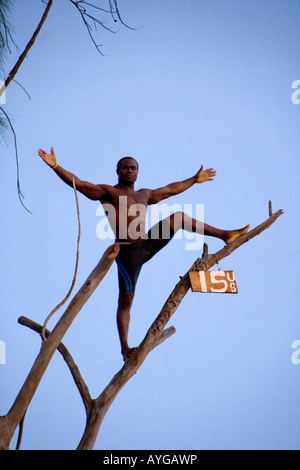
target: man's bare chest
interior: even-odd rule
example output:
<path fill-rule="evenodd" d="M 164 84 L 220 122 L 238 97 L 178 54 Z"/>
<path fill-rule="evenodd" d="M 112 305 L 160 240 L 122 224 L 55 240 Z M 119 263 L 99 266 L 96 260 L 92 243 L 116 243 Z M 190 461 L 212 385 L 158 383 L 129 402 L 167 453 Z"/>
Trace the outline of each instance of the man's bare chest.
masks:
<path fill-rule="evenodd" d="M 137 206 L 142 205 L 147 207 L 149 198 L 148 194 L 146 190 L 141 190 L 137 191 L 130 192 L 120 191 L 112 191 L 106 199 L 100 202 L 108 204 L 112 204 L 117 211 L 120 207 L 124 208 L 127 207 L 128 209 L 133 206 Z"/>

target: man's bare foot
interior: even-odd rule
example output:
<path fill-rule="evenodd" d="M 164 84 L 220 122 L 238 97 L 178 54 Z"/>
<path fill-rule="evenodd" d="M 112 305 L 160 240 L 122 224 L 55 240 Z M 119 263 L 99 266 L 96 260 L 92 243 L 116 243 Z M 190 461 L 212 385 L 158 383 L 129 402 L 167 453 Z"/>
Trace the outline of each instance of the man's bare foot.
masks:
<path fill-rule="evenodd" d="M 123 351 L 122 352 L 124 362 L 126 362 L 131 358 L 133 353 L 138 350 L 138 347 L 134 347 L 136 348 L 129 348 Z"/>
<path fill-rule="evenodd" d="M 241 229 L 228 231 L 227 232 L 224 238 L 226 245 L 228 245 L 238 238 L 242 235 L 246 233 L 247 233 L 248 230 L 250 226 L 249 223 L 247 226 Z"/>

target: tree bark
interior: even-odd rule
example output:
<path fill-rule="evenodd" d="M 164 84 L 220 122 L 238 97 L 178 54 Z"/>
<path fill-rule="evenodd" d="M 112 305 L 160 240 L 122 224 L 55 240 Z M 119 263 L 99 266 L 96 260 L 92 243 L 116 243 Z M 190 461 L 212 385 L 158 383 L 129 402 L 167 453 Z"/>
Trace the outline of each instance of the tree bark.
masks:
<path fill-rule="evenodd" d="M 264 222 L 252 230 L 237 239 L 229 245 L 214 254 L 208 254 L 207 245 L 205 245 L 202 258 L 197 259 L 186 274 L 180 280 L 175 287 L 165 303 L 160 313 L 150 327 L 144 339 L 130 359 L 114 377 L 97 399 L 93 401 L 90 412 L 87 416 L 85 431 L 78 446 L 77 450 L 92 450 L 102 422 L 106 413 L 116 396 L 123 387 L 137 371 L 149 353 L 159 342 L 164 333 L 164 329 L 171 316 L 175 313 L 179 305 L 190 288 L 189 272 L 192 271 L 208 270 L 221 259 L 229 255 L 236 249 L 256 236 L 269 227 L 283 213 L 281 209 L 273 215 L 269 204 L 269 211 L 270 217 Z"/>
<path fill-rule="evenodd" d="M 81 397 L 85 408 L 88 414 L 92 401 L 89 390 L 77 366 L 70 353 L 64 344 L 60 343 L 57 349 L 60 352 L 68 367 Z M 23 325 L 40 334 L 42 334 L 43 326 L 23 316 L 18 319 L 19 324 Z M 45 337 L 48 338 L 50 333 L 46 328 L 45 333 Z"/>
<path fill-rule="evenodd" d="M 11 408 L 6 416 L 0 418 L 0 449 L 8 449 L 12 437 L 16 428 L 23 417 L 31 401 L 43 375 L 52 357 L 59 345 L 64 335 L 80 310 L 98 286 L 111 266 L 118 254 L 119 250 L 119 244 L 114 244 L 107 249 L 97 265 L 73 299 L 47 339 L 43 342 L 39 353 L 24 383 Z"/>

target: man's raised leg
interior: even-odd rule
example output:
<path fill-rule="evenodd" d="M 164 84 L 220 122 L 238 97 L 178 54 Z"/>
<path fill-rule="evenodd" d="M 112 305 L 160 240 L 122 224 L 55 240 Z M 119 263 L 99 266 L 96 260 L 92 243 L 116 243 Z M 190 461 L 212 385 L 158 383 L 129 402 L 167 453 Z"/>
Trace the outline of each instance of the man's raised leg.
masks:
<path fill-rule="evenodd" d="M 182 212 L 176 212 L 166 219 L 175 234 L 180 229 L 186 230 L 189 232 L 202 234 L 218 238 L 224 241 L 227 245 L 231 243 L 236 239 L 242 235 L 247 232 L 250 226 L 248 225 L 243 228 L 234 230 L 222 230 L 211 226 L 201 221 L 199 221 L 190 217 L 186 214 Z"/>

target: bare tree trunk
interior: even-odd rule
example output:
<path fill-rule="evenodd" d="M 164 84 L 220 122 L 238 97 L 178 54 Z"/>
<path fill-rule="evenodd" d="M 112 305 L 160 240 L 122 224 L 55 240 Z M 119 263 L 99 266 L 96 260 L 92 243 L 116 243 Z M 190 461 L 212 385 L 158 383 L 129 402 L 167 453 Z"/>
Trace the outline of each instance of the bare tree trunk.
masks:
<path fill-rule="evenodd" d="M 57 349 L 60 353 L 68 366 L 83 402 L 85 408 L 87 420 L 86 431 L 84 434 L 81 445 L 83 446 L 83 449 L 92 448 L 94 435 L 96 437 L 102 421 L 112 401 L 106 401 L 105 406 L 103 406 L 102 401 L 97 402 L 91 398 L 89 390 L 80 372 L 71 355 L 64 344 L 60 343 Z M 35 322 L 23 316 L 18 319 L 19 323 L 41 334 L 43 327 Z M 162 343 L 168 338 L 176 332 L 175 328 L 171 326 L 163 331 L 157 342 L 155 343 L 155 347 Z M 22 430 L 21 421 L 20 424 L 20 435 L 18 441 L 19 443 L 21 440 Z M 51 333 L 47 330 L 45 330 L 45 336 L 48 337 Z M 99 412 L 102 416 L 102 419 L 99 419 Z"/>
<path fill-rule="evenodd" d="M 119 244 L 114 244 L 106 250 L 100 261 L 75 296 L 47 339 L 43 342 L 39 353 L 20 391 L 7 415 L 0 418 L 0 449 L 8 449 L 12 437 L 16 428 L 22 419 L 31 401 L 43 375 L 52 357 L 59 345 L 64 335 L 82 307 L 95 290 L 111 266 L 118 254 L 119 250 Z"/>

